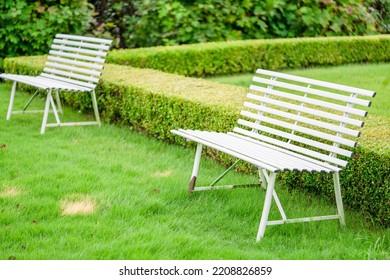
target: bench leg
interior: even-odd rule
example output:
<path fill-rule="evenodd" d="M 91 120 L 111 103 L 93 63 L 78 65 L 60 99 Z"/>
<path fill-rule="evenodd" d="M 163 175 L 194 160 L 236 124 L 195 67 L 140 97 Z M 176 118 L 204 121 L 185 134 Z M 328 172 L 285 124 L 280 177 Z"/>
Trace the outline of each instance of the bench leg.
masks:
<path fill-rule="evenodd" d="M 44 114 L 41 129 L 41 134 L 44 134 L 47 124 L 48 116 L 51 104 L 52 108 L 58 127 L 61 124 L 60 121 L 56 107 L 52 96 L 52 89 L 49 89 L 47 93 L 47 97 L 46 100 Z"/>
<path fill-rule="evenodd" d="M 59 90 L 56 90 L 56 96 L 55 94 L 56 100 L 56 102 L 58 110 L 59 113 L 63 114 L 63 111 L 60 98 L 59 94 Z"/>
<path fill-rule="evenodd" d="M 273 196 L 274 192 L 274 188 L 276 177 L 276 173 L 271 172 L 269 176 L 267 189 L 266 191 L 266 195 L 265 199 L 261 218 L 257 236 L 256 240 L 257 242 L 261 240 L 263 238 L 265 231 L 268 219 L 270 209 Z"/>
<path fill-rule="evenodd" d="M 91 93 L 91 95 L 93 106 L 95 118 L 96 122 L 97 120 L 98 126 L 101 126 L 101 124 L 98 108 L 96 96 L 95 91 L 94 89 Z"/>
<path fill-rule="evenodd" d="M 195 156 L 193 169 L 189 186 L 188 192 L 190 193 L 194 190 L 199 169 L 200 162 L 202 150 L 203 145 L 198 143 L 197 146 Z"/>
<path fill-rule="evenodd" d="M 15 81 L 14 80 L 12 87 L 11 92 L 9 105 L 7 115 L 6 120 L 10 120 L 10 118 L 12 113 L 13 103 L 14 105 L 14 100 L 16 89 L 17 82 Z"/>
<path fill-rule="evenodd" d="M 333 178 L 335 194 L 336 201 L 338 212 L 340 219 L 340 224 L 343 226 L 345 226 L 345 220 L 343 206 L 342 198 L 341 193 L 339 178 L 339 174 L 340 173 L 336 172 L 334 173 L 333 174 Z"/>
<path fill-rule="evenodd" d="M 269 176 L 266 170 L 264 169 L 259 169 L 258 173 L 262 183 L 262 187 L 266 190 L 267 190 L 267 185 L 269 180 Z M 283 208 L 275 190 L 274 188 L 273 193 L 273 198 L 277 206 L 282 218 L 282 220 L 287 220 L 287 218 Z"/>

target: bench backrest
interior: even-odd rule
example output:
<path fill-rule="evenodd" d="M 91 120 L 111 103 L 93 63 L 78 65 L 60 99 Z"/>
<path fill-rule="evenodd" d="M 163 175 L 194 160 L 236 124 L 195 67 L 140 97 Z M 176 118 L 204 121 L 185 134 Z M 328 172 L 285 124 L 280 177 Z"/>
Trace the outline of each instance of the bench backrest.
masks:
<path fill-rule="evenodd" d="M 99 80 L 108 51 L 112 42 L 111 40 L 81 36 L 62 34 L 57 34 L 51 46 L 51 49 L 45 67 L 41 76 L 48 77 L 50 78 L 84 87 L 91 90 L 95 88 Z"/>
<path fill-rule="evenodd" d="M 352 157 L 351 147 L 356 147 L 356 139 L 361 133 L 357 130 L 364 125 L 362 119 L 368 114 L 362 108 L 371 104 L 367 97 L 374 97 L 376 92 L 286 74 L 266 70 L 258 69 L 250 87 L 250 91 L 247 96 L 249 100 L 243 104 L 245 109 L 241 111 L 242 118 L 238 120 L 239 125 L 233 131 L 306 156 L 344 168 L 348 163 L 345 157 Z M 356 104 L 358 108 L 353 108 Z"/>

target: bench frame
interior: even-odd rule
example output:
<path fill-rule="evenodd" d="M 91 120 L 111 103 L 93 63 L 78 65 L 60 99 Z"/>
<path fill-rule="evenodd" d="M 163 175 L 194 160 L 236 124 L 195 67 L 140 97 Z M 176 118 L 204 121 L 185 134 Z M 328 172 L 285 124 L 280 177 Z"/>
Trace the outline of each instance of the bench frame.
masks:
<path fill-rule="evenodd" d="M 43 113 L 43 118 L 40 133 L 44 134 L 46 127 L 74 126 L 85 125 L 101 125 L 96 96 L 95 89 L 102 71 L 104 62 L 111 44 L 113 40 L 102 39 L 90 37 L 64 34 L 57 34 L 54 40 L 46 63 L 42 73 L 38 76 L 32 76 L 12 74 L 0 74 L 0 78 L 13 81 L 6 120 L 10 120 L 12 114 Z M 95 121 L 81 122 L 60 122 L 59 113 L 63 113 L 62 106 L 60 100 L 60 91 L 77 92 L 89 92 L 91 95 Z M 15 96 L 17 83 L 25 84 L 37 88 L 36 92 L 30 98 L 22 110 L 13 110 Z M 41 90 L 44 90 L 46 94 L 45 110 L 27 110 L 28 107 Z M 55 123 L 48 123 L 48 114 L 53 112 L 55 119 Z"/>
<path fill-rule="evenodd" d="M 230 189 L 238 187 L 263 187 L 266 192 L 256 240 L 260 241 L 263 237 L 267 226 L 291 223 L 338 219 L 342 226 L 346 225 L 341 192 L 339 173 L 348 165 L 348 161 L 337 156 L 352 157 L 353 153 L 347 149 L 356 147 L 356 142 L 350 138 L 360 137 L 360 132 L 351 128 L 351 126 L 363 127 L 363 122 L 358 118 L 367 116 L 367 111 L 353 108 L 353 105 L 370 106 L 371 102 L 367 100 L 358 98 L 359 96 L 374 97 L 376 92 L 271 71 L 258 69 L 250 87 L 251 92 L 247 96 L 250 102 L 244 102 L 244 107 L 257 112 L 242 110 L 240 115 L 252 120 L 239 119 L 238 124 L 246 128 L 235 127 L 233 132 L 221 133 L 185 129 L 171 130 L 171 132 L 197 144 L 192 172 L 189 187 L 189 193 L 217 189 Z M 275 191 L 275 184 L 277 175 L 279 171 L 320 172 L 332 174 L 337 209 L 337 213 L 329 215 L 299 218 L 288 218 Z M 198 175 L 203 146 L 207 146 L 237 158 L 236 162 L 212 182 L 209 186 L 197 187 L 196 182 Z M 255 166 L 258 170 L 259 184 L 215 186 L 219 181 L 241 161 L 245 161 Z M 268 221 L 271 204 L 274 200 L 281 216 L 279 220 Z M 252 100 L 259 101 L 258 105 L 254 104 Z M 339 105 L 343 101 L 346 105 Z M 305 145 L 296 145 L 298 142 Z M 270 79 L 261 78 L 265 76 Z M 351 137 L 342 137 L 346 135 Z"/>

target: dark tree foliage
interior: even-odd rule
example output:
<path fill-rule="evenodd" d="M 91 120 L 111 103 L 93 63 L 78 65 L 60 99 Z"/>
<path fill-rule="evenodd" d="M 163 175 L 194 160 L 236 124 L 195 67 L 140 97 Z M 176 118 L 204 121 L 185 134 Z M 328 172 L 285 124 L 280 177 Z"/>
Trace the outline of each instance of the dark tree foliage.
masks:
<path fill-rule="evenodd" d="M 62 33 L 83 34 L 90 25 L 92 18 L 93 9 L 87 0 L 36 1 L 16 0 L 1 0 L 0 5 L 0 69 L 2 64 L 2 60 L 6 57 L 42 54 L 47 52 L 50 47 L 53 37 L 58 33 Z"/>
<path fill-rule="evenodd" d="M 270 38 L 280 38 L 364 35 L 382 33 L 390 33 L 390 0 L 345 0 L 341 1 L 327 0 L 244 0 L 240 1 L 232 0 L 136 0 L 130 1 L 108 0 L 1 0 L 0 5 L 0 68 L 5 57 L 40 54 L 46 53 L 56 32 L 89 35 L 114 39 L 115 48 L 130 48 L 163 45 L 175 45 L 205 42 Z"/>
<path fill-rule="evenodd" d="M 378 21 L 379 25 L 379 31 L 383 33 L 390 34 L 390 0 L 370 0 L 372 1 L 367 1 L 368 3 L 368 7 L 371 13 L 375 16 Z"/>
<path fill-rule="evenodd" d="M 126 41 L 129 36 L 129 31 L 130 29 L 127 22 L 127 17 L 134 15 L 136 10 L 132 1 L 106 0 L 90 0 L 89 2 L 93 5 L 95 10 L 93 22 L 90 28 L 90 32 L 96 35 L 103 37 L 115 38 L 115 47 L 120 48 L 127 48 Z"/>
<path fill-rule="evenodd" d="M 117 40 L 117 45 L 123 48 L 134 47 L 144 47 L 160 45 L 173 45 L 215 41 L 269 38 L 364 35 L 389 32 L 384 22 L 389 14 L 387 0 L 372 0 L 368 1 L 354 0 L 335 1 L 331 0 L 267 0 L 263 1 L 249 0 L 238 1 L 232 0 L 144 0 L 126 1 L 107 0 L 103 1 L 90 1 L 99 13 L 96 19 L 94 34 L 102 34 L 111 33 Z"/>

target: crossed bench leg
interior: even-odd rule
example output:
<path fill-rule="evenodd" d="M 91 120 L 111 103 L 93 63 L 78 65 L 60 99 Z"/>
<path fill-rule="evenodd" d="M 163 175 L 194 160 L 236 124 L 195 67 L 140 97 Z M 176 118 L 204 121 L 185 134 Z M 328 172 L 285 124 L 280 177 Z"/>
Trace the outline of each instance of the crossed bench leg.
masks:
<path fill-rule="evenodd" d="M 13 108 L 16 91 L 16 87 L 18 82 L 16 79 L 13 83 L 11 91 L 10 100 L 7 113 L 6 120 L 10 120 L 12 114 L 40 113 L 43 113 L 43 118 L 40 133 L 44 134 L 46 127 L 74 126 L 81 125 L 96 125 L 100 126 L 101 124 L 97 103 L 96 97 L 95 90 L 90 90 L 95 119 L 95 121 L 73 122 L 61 122 L 60 120 L 59 113 L 63 114 L 63 111 L 59 95 L 59 89 L 47 88 L 40 88 L 45 91 L 46 95 L 45 107 L 44 110 L 27 110 L 28 107 L 39 92 L 39 89 L 32 95 L 24 107 L 21 111 L 14 111 Z M 49 113 L 53 113 L 55 118 L 55 123 L 48 123 L 48 117 Z"/>

